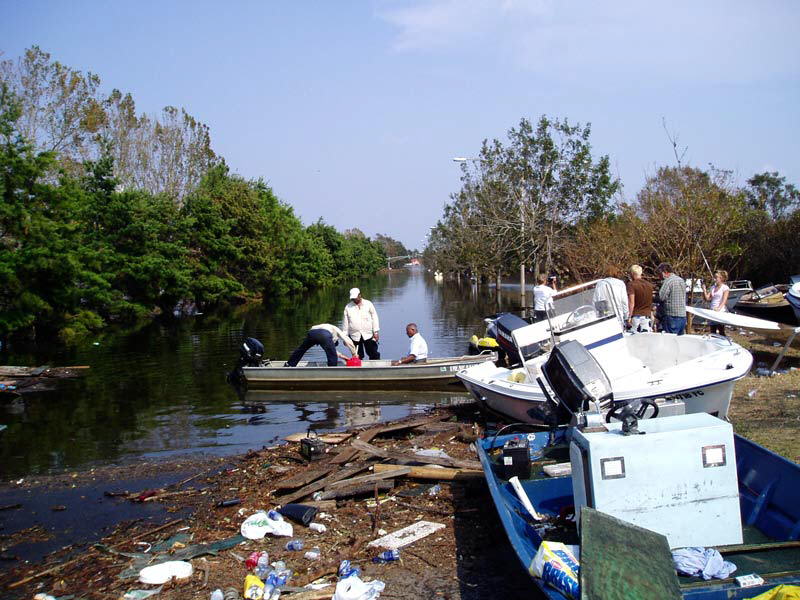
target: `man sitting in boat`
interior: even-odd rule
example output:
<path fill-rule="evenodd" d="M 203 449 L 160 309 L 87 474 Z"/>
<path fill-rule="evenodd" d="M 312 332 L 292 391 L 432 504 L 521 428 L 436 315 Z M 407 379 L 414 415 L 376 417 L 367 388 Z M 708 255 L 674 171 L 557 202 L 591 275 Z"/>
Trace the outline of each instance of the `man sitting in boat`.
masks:
<path fill-rule="evenodd" d="M 327 359 L 327 366 L 334 367 L 338 365 L 338 358 L 348 360 L 347 356 L 337 352 L 336 347 L 339 340 L 343 341 L 350 351 L 352 355 L 356 355 L 357 350 L 355 346 L 348 336 L 340 329 L 334 325 L 328 324 L 318 324 L 309 329 L 303 342 L 294 350 L 285 366 L 290 367 L 295 367 L 306 352 L 313 346 L 318 345 L 325 351 Z"/>
<path fill-rule="evenodd" d="M 417 323 L 409 323 L 406 327 L 406 333 L 410 340 L 409 354 L 397 361 L 392 361 L 393 366 L 423 361 L 427 359 L 428 351 L 427 343 L 418 331 Z"/>

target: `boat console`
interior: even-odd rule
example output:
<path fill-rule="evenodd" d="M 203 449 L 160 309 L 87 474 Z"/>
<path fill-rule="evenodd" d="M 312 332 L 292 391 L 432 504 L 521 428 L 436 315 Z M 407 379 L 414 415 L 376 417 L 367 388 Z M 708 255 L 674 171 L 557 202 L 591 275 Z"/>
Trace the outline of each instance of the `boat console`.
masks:
<path fill-rule="evenodd" d="M 673 416 L 657 419 L 658 409 L 654 402 L 637 400 L 614 403 L 610 382 L 596 358 L 578 341 L 570 340 L 556 345 L 541 370 L 544 380 L 538 382 L 549 399 L 558 403 L 564 414 L 570 415 L 570 458 L 576 518 L 580 526 L 580 507 L 586 506 L 665 535 L 672 547 L 742 544 L 742 529 L 732 425 L 705 413 Z M 601 418 L 601 404 L 614 406 L 605 419 Z M 622 421 L 612 423 L 613 417 Z"/>

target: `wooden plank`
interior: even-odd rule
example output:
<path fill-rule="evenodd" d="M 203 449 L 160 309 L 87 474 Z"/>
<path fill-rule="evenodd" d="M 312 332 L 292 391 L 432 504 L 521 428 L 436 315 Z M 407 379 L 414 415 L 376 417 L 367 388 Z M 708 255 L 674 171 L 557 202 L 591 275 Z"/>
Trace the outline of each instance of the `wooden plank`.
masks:
<path fill-rule="evenodd" d="M 361 476 L 339 481 L 329 485 L 326 489 L 328 490 L 341 488 L 353 485 L 372 482 L 402 476 L 408 474 L 411 470 L 411 468 L 407 466 L 395 466 L 394 469 L 387 470 L 380 472 L 374 472 L 373 474 Z"/>
<path fill-rule="evenodd" d="M 349 497 L 360 494 L 372 494 L 377 486 L 378 491 L 386 491 L 394 488 L 394 481 L 390 479 L 388 480 L 383 480 L 370 483 L 364 483 L 337 489 L 327 490 L 322 493 L 321 499 L 326 500 Z"/>
<path fill-rule="evenodd" d="M 87 366 L 53 367 L 46 366 L 34 367 L 12 366 L 7 365 L 5 366 L 0 366 L 0 377 L 34 377 L 38 376 L 51 377 L 66 377 L 83 375 L 80 371 L 91 368 Z"/>
<path fill-rule="evenodd" d="M 447 458 L 432 456 L 420 456 L 413 453 L 394 450 L 385 450 L 359 440 L 355 440 L 350 444 L 358 450 L 377 456 L 388 459 L 399 460 L 407 460 L 422 463 L 435 464 L 447 467 L 453 467 L 476 470 L 481 470 L 481 465 L 478 461 Z"/>
<path fill-rule="evenodd" d="M 306 433 L 300 432 L 284 436 L 284 440 L 291 442 L 299 442 L 303 439 L 310 437 L 313 439 L 318 439 L 323 442 L 330 444 L 337 444 L 347 440 L 354 435 L 352 432 L 346 433 L 332 433 L 310 436 Z"/>
<path fill-rule="evenodd" d="M 471 480 L 483 478 L 483 472 L 479 470 L 441 468 L 418 466 L 411 466 L 407 477 L 417 479 L 441 481 L 448 481 L 469 479 Z M 389 471 L 397 467 L 397 465 L 389 464 L 374 464 L 375 472 L 382 472 Z"/>
<path fill-rule="evenodd" d="M 364 470 L 369 466 L 369 462 L 361 462 L 357 464 L 337 472 L 333 473 L 322 479 L 312 483 L 291 494 L 276 498 L 284 505 L 295 501 L 322 489 L 331 483 L 348 478 Z"/>
<path fill-rule="evenodd" d="M 346 448 L 331 460 L 331 464 L 343 464 L 350 461 L 358 454 L 358 451 L 351 446 Z M 381 431 L 382 427 L 374 427 L 357 434 L 356 438 L 366 442 L 370 441 Z"/>
<path fill-rule="evenodd" d="M 325 476 L 337 467 L 333 465 L 329 465 L 321 469 L 316 469 L 308 470 L 304 472 L 278 481 L 275 485 L 277 489 L 292 489 L 299 488 Z"/>

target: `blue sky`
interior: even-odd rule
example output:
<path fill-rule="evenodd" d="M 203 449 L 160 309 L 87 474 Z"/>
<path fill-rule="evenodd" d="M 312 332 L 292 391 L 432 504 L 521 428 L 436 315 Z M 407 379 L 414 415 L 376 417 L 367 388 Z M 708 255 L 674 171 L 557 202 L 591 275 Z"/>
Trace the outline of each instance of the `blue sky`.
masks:
<path fill-rule="evenodd" d="M 594 154 L 608 154 L 629 199 L 658 166 L 675 162 L 661 119 L 688 149 L 684 161 L 704 169 L 709 163 L 733 170 L 740 182 L 763 170 L 777 170 L 800 185 L 800 6 L 795 0 L 672 2 L 532 0 L 413 0 L 253 2 L 133 2 L 0 0 L 0 52 L 13 59 L 34 43 L 67 65 L 99 74 L 107 91 L 115 87 L 133 93 L 139 111 L 156 112 L 166 105 L 182 106 L 211 127 L 213 145 L 236 173 L 269 181 L 279 197 L 291 205 L 307 225 L 320 217 L 341 230 L 356 226 L 369 235 L 385 233 L 419 248 L 450 194 L 459 188 L 459 170 L 451 157 L 475 155 L 483 138 L 499 138 L 523 116 L 535 120 L 542 114 L 591 124 Z"/>

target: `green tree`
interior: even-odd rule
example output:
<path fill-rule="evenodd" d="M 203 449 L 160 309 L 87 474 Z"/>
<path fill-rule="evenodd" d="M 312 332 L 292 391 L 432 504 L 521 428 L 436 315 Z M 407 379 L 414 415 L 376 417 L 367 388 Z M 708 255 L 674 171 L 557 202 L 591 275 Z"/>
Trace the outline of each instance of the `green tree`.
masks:
<path fill-rule="evenodd" d="M 785 176 L 779 176 L 779 172 L 764 172 L 753 176 L 747 181 L 748 187 L 746 191 L 749 204 L 755 209 L 767 212 L 771 217 L 773 221 L 787 215 L 800 206 L 800 191 L 792 184 L 787 184 Z"/>

